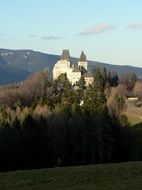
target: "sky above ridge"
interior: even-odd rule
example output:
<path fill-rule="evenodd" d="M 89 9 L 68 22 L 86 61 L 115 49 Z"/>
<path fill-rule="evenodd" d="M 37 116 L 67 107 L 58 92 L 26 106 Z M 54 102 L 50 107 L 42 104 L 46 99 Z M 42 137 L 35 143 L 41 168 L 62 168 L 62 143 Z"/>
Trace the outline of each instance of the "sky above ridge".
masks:
<path fill-rule="evenodd" d="M 17 49 L 31 49 L 42 52 L 54 54 L 61 54 L 62 49 L 69 49 L 71 56 L 78 57 L 83 49 L 89 60 L 99 61 L 112 64 L 126 65 L 130 65 L 142 67 L 142 1 L 140 0 L 62 0 L 0 0 L 0 48 Z"/>

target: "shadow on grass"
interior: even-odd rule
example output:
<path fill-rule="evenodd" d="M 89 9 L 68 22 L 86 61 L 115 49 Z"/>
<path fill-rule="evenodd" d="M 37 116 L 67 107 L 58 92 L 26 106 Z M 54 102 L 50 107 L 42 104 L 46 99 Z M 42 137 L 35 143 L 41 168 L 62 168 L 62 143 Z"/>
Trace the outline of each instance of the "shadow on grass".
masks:
<path fill-rule="evenodd" d="M 134 125 L 133 126 L 131 129 L 131 142 L 130 146 L 131 150 L 131 160 L 135 161 L 139 161 L 142 160 L 142 122 L 139 123 Z"/>

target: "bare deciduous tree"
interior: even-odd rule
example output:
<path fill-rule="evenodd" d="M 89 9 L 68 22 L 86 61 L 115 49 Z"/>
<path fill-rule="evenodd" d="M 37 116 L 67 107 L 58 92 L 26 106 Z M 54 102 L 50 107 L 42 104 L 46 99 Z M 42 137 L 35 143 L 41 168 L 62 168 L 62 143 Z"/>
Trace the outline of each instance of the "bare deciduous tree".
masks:
<path fill-rule="evenodd" d="M 137 81 L 135 84 L 134 88 L 133 89 L 133 93 L 134 95 L 140 97 L 138 98 L 142 98 L 142 81 Z"/>

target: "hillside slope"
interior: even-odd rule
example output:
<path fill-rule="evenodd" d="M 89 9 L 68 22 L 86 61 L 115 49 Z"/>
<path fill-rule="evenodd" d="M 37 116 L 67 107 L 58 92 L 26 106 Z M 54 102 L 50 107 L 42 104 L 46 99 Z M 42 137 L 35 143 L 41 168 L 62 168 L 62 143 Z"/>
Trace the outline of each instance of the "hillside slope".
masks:
<path fill-rule="evenodd" d="M 28 77 L 30 73 L 26 71 L 16 68 L 12 67 L 8 65 L 6 65 L 0 64 L 0 85 L 10 84 L 12 83 L 16 83 L 24 80 Z"/>
<path fill-rule="evenodd" d="M 31 189 L 38 190 L 95 190 L 133 190 L 140 190 L 142 186 L 142 162 L 128 162 L 130 163 L 112 164 L 96 165 L 86 166 L 61 168 L 49 169 L 45 169 L 25 171 L 22 171 L 3 173 L 0 174 L 0 189 L 5 190 L 33 190 Z"/>

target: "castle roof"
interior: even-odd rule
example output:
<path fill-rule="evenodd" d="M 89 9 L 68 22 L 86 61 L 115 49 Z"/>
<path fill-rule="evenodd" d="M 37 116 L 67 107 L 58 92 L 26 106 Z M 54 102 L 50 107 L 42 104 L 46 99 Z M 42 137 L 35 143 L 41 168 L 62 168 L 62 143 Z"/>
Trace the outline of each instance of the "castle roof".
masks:
<path fill-rule="evenodd" d="M 79 61 L 84 62 L 88 61 L 86 60 L 86 56 L 82 50 L 82 53 L 81 53 Z"/>
<path fill-rule="evenodd" d="M 74 72 L 80 72 L 78 65 L 74 65 L 73 73 Z"/>
<path fill-rule="evenodd" d="M 64 60 L 70 61 L 70 57 L 69 50 L 63 50 L 61 59 Z"/>

